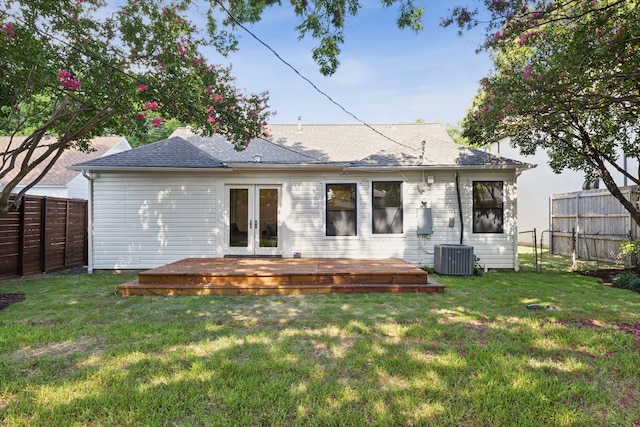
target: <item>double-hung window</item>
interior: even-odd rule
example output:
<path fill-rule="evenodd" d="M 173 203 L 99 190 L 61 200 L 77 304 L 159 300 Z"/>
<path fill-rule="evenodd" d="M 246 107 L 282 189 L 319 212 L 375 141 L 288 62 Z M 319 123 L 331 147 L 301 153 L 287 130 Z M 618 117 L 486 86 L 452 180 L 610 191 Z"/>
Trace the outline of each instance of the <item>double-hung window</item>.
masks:
<path fill-rule="evenodd" d="M 390 181 L 374 181 L 372 184 L 372 234 L 403 234 L 403 211 L 402 188 L 402 182 Z"/>
<path fill-rule="evenodd" d="M 357 236 L 357 191 L 355 182 L 345 184 L 326 184 L 326 236 Z"/>
<path fill-rule="evenodd" d="M 504 185 L 502 181 L 473 181 L 473 233 L 503 233 L 504 211 L 503 203 L 504 199 Z"/>

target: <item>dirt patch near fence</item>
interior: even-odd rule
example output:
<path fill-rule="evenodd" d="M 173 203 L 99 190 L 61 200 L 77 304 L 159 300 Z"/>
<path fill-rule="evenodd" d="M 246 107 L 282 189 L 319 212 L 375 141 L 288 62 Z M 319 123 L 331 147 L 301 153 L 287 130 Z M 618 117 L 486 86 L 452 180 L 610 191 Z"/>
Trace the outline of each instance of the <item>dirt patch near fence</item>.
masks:
<path fill-rule="evenodd" d="M 1 310 L 5 308 L 14 303 L 20 302 L 25 300 L 26 299 L 25 294 L 21 293 L 6 293 L 4 294 L 0 294 L 0 310 Z"/>
<path fill-rule="evenodd" d="M 613 283 L 612 281 L 614 277 L 623 273 L 628 272 L 634 272 L 631 270 L 626 270 L 619 268 L 613 268 L 609 269 L 585 270 L 578 271 L 579 274 L 592 277 L 595 277 L 601 280 L 602 283 L 609 285 Z"/>

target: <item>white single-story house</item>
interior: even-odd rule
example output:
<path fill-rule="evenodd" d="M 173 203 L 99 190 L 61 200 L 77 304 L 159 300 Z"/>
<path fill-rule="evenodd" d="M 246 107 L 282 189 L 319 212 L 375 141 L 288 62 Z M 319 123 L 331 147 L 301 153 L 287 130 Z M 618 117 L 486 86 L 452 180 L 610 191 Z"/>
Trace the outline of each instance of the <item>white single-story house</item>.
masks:
<path fill-rule="evenodd" d="M 26 192 L 30 195 L 64 198 L 88 199 L 89 186 L 86 178 L 78 171 L 67 168 L 74 164 L 132 149 L 125 137 L 119 136 L 108 136 L 106 137 L 96 137 L 91 140 L 92 152 L 86 153 L 76 150 L 66 150 L 47 173 L 40 182 Z M 29 183 L 39 176 L 44 169 L 45 165 L 41 164 L 31 171 L 23 181 L 15 188 L 14 192 L 19 192 Z M 24 141 L 26 137 L 16 137 L 0 136 L 0 146 L 4 150 L 10 150 L 12 146 L 17 146 Z M 15 173 L 9 173 L 0 183 L 0 188 L 15 177 Z M 51 140 L 43 139 L 36 151 L 45 147 Z M 23 157 L 18 158 L 19 162 Z"/>
<path fill-rule="evenodd" d="M 522 171 L 533 166 L 455 144 L 440 123 L 385 125 L 271 125 L 272 139 L 254 139 L 244 151 L 237 151 L 222 137 L 202 137 L 180 128 L 168 139 L 121 153 L 77 164 L 70 168 L 90 176 L 89 215 L 89 271 L 150 269 L 185 258 L 242 256 L 380 258 L 400 258 L 419 266 L 434 266 L 436 245 L 469 245 L 482 266 L 493 269 L 518 269 L 517 246 L 516 180 Z"/>

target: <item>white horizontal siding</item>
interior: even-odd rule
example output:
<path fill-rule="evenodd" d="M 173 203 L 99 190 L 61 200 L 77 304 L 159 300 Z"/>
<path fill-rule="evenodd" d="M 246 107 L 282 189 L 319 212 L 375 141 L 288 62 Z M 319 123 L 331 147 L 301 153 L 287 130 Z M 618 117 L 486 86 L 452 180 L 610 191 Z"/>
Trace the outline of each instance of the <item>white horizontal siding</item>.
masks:
<path fill-rule="evenodd" d="M 199 175 L 181 175 L 178 179 L 173 173 L 117 174 L 104 173 L 97 176 L 94 181 L 93 230 L 93 269 L 140 269 L 153 267 L 188 257 L 217 256 L 219 241 L 218 216 L 219 206 L 216 183 Z"/>
<path fill-rule="evenodd" d="M 162 173 L 99 174 L 94 181 L 93 234 L 93 269 L 133 269 L 150 268 L 187 257 L 217 257 L 226 254 L 225 239 L 227 226 L 225 200 L 226 185 L 247 183 L 264 184 L 277 184 L 281 186 L 280 231 L 281 250 L 284 257 L 292 257 L 294 252 L 301 252 L 303 257 L 402 258 L 416 265 L 434 266 L 434 244 L 456 244 L 460 242 L 460 219 L 454 172 L 436 171 L 424 173 L 435 178 L 431 186 L 422 182 L 422 173 L 418 171 L 400 173 L 354 174 L 347 175 L 297 172 L 288 172 L 283 179 L 258 170 L 251 174 Z M 488 268 L 514 268 L 516 235 L 515 214 L 515 189 L 512 172 L 476 171 L 459 173 L 460 196 L 463 214 L 463 244 L 474 246 L 474 252 Z M 325 237 L 325 183 L 356 183 L 358 191 L 358 237 Z M 503 234 L 472 234 L 472 180 L 505 180 L 505 221 Z M 371 182 L 375 181 L 403 181 L 404 234 L 371 234 Z M 419 207 L 431 207 L 433 212 L 433 234 L 420 237 L 416 232 Z"/>

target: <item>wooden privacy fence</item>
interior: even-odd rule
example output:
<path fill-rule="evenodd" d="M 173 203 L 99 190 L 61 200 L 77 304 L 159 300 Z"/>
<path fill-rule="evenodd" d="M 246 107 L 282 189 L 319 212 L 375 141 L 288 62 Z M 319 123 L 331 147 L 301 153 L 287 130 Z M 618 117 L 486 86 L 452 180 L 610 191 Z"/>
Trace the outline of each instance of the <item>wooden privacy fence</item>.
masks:
<path fill-rule="evenodd" d="M 26 196 L 19 210 L 0 215 L 0 279 L 12 278 L 86 265 L 87 261 L 87 200 L 51 198 L 36 196 Z"/>
<path fill-rule="evenodd" d="M 637 240 L 639 235 L 639 229 L 628 212 L 617 199 L 613 197 L 607 189 L 595 189 L 569 193 L 552 195 L 550 201 L 551 230 L 552 236 L 550 247 L 552 253 L 566 255 L 571 255 L 574 249 L 578 258 L 610 262 L 615 262 L 620 250 L 620 242 L 627 240 Z M 624 195 L 636 204 L 638 200 L 638 186 L 630 186 L 620 188 Z"/>

